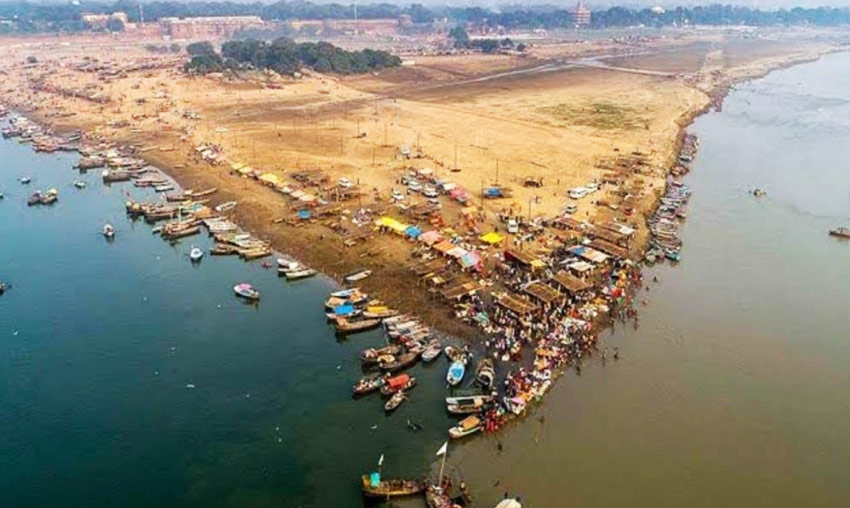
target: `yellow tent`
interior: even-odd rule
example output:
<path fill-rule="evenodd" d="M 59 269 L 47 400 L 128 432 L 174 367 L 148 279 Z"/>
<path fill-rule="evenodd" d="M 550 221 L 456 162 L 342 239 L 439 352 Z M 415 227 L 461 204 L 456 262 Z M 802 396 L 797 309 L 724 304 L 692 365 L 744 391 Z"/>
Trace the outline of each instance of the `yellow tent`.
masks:
<path fill-rule="evenodd" d="M 244 164 L 240 162 L 235 162 L 231 164 L 231 168 L 235 171 L 237 171 L 244 167 Z"/>
<path fill-rule="evenodd" d="M 482 241 L 491 245 L 501 242 L 504 238 L 496 232 L 490 232 L 483 235 L 479 238 Z"/>
<path fill-rule="evenodd" d="M 409 226 L 400 222 L 397 220 L 390 217 L 385 216 L 380 218 L 379 222 L 381 226 L 384 226 L 390 229 L 399 234 L 403 234 Z"/>
<path fill-rule="evenodd" d="M 281 182 L 277 175 L 270 173 L 265 173 L 259 177 L 259 180 L 272 185 L 277 185 Z"/>
<path fill-rule="evenodd" d="M 240 174 L 245 175 L 252 173 L 254 170 L 252 167 L 248 166 L 244 166 L 237 170 Z"/>

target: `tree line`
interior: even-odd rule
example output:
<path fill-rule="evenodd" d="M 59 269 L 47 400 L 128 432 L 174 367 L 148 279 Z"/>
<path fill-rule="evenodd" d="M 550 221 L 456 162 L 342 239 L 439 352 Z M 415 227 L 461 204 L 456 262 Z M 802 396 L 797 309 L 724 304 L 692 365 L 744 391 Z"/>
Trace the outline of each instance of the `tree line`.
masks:
<path fill-rule="evenodd" d="M 680 7 L 659 14 L 648 9 L 613 7 L 593 12 L 592 27 L 600 28 L 644 25 L 649 26 L 663 26 L 687 24 L 772 26 L 808 24 L 818 26 L 832 26 L 850 23 L 850 8 L 834 8 L 828 7 L 761 10 L 746 7 L 715 4 L 706 6 Z M 507 7 L 497 11 L 479 7 L 427 7 L 415 3 L 408 6 L 373 3 L 357 5 L 357 16 L 362 19 L 396 18 L 404 14 L 409 15 L 415 23 L 426 23 L 438 18 L 446 18 L 455 23 L 473 23 L 491 27 L 502 26 L 510 29 L 521 28 L 562 28 L 572 26 L 573 20 L 569 10 L 559 6 Z M 350 19 L 354 17 L 354 5 L 334 3 L 315 4 L 307 1 L 280 1 L 268 4 L 261 3 L 213 2 L 204 1 L 188 2 L 170 0 L 142 3 L 145 21 L 155 21 L 164 17 L 220 16 L 227 15 L 255 15 L 267 20 L 318 19 Z M 79 18 L 82 13 L 100 13 L 125 12 L 131 21 L 138 22 L 141 14 L 137 0 L 120 0 L 110 3 L 87 0 L 65 4 L 47 3 L 34 3 L 27 0 L 0 1 L 0 32 L 61 31 L 78 31 L 86 28 Z"/>
<path fill-rule="evenodd" d="M 270 42 L 257 40 L 234 40 L 223 43 L 220 55 L 210 42 L 199 42 L 188 45 L 186 49 L 192 58 L 184 67 L 186 71 L 201 73 L 216 72 L 228 69 L 269 69 L 281 74 L 291 75 L 304 67 L 323 73 L 346 74 L 356 74 L 400 66 L 401 59 L 384 51 L 365 49 L 361 51 L 348 51 L 326 42 L 310 43 L 298 43 L 286 37 L 280 37 Z"/>

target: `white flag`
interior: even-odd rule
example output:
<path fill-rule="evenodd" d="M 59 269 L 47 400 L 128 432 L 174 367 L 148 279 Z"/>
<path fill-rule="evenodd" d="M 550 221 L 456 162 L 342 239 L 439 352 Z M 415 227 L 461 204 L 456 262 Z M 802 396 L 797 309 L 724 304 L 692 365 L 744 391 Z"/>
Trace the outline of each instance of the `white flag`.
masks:
<path fill-rule="evenodd" d="M 382 454 L 379 459 L 378 463 L 379 467 L 382 466 L 384 459 L 384 454 Z"/>
<path fill-rule="evenodd" d="M 447 453 L 447 448 L 448 442 L 445 442 L 435 455 L 439 456 L 443 455 Z"/>

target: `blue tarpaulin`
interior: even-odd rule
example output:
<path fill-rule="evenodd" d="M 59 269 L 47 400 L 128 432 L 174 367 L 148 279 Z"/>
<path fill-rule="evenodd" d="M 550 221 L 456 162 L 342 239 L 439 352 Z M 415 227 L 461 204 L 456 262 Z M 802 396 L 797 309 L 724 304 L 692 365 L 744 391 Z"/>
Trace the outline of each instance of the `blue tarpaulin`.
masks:
<path fill-rule="evenodd" d="M 409 226 L 405 231 L 405 235 L 412 238 L 418 238 L 422 233 L 422 229 L 417 226 Z"/>
<path fill-rule="evenodd" d="M 569 250 L 572 254 L 576 255 L 580 255 L 585 252 L 585 247 L 583 246 L 575 246 Z"/>
<path fill-rule="evenodd" d="M 380 483 L 380 473 L 376 472 L 372 472 L 370 476 L 370 483 L 372 487 L 378 487 Z"/>
<path fill-rule="evenodd" d="M 340 316 L 344 316 L 352 314 L 356 311 L 353 305 L 341 305 L 334 308 L 335 315 Z"/>
<path fill-rule="evenodd" d="M 485 195 L 490 196 L 500 196 L 502 195 L 501 188 L 492 187 L 491 188 L 487 188 L 485 191 Z"/>
<path fill-rule="evenodd" d="M 297 213 L 298 218 L 301 219 L 305 220 L 310 218 L 311 216 L 310 210 L 304 209 L 303 210 L 299 210 Z"/>

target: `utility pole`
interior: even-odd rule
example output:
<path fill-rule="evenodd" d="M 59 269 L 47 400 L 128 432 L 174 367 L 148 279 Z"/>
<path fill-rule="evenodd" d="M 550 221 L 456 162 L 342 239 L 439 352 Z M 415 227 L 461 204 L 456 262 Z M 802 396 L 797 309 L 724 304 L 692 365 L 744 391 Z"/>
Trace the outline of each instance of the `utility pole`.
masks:
<path fill-rule="evenodd" d="M 496 161 L 496 182 L 498 185 L 499 181 L 499 159 L 497 156 Z"/>
<path fill-rule="evenodd" d="M 457 140 L 455 140 L 454 149 L 454 162 L 453 169 L 458 169 L 458 149 Z"/>

